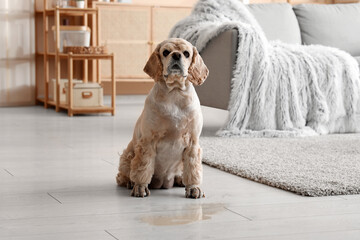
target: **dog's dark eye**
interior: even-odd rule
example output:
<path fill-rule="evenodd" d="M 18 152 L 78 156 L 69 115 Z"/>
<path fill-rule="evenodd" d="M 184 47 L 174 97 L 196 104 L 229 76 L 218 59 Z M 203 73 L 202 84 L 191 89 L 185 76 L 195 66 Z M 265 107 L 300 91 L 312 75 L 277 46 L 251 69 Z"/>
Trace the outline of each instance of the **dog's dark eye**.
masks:
<path fill-rule="evenodd" d="M 188 58 L 190 55 L 188 51 L 184 51 L 183 53 L 186 58 Z"/>
<path fill-rule="evenodd" d="M 167 50 L 164 50 L 163 52 L 163 56 L 166 57 L 171 53 Z"/>

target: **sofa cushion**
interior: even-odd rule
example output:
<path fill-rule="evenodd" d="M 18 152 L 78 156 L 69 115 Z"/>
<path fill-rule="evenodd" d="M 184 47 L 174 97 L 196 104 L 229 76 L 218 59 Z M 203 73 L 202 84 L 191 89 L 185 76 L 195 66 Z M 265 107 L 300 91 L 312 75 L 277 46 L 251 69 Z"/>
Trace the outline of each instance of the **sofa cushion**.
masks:
<path fill-rule="evenodd" d="M 293 7 L 300 26 L 303 44 L 320 44 L 338 48 L 346 51 L 355 56 L 360 56 L 360 4 L 331 4 L 327 5 L 317 4 L 302 4 Z"/>
<path fill-rule="evenodd" d="M 299 25 L 295 15 L 290 4 L 286 3 L 272 3 L 270 4 L 253 4 L 247 5 L 249 10 L 255 17 L 264 31 L 266 36 L 268 40 L 279 40 L 287 43 L 294 44 L 301 44 L 301 38 Z"/>

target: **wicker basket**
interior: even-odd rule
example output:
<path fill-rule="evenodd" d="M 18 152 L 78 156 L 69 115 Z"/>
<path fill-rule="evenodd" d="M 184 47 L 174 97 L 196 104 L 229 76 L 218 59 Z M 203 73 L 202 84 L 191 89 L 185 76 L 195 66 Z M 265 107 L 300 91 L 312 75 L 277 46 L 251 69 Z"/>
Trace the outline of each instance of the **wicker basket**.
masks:
<path fill-rule="evenodd" d="M 107 50 L 106 46 L 92 46 L 88 47 L 80 46 L 64 46 L 64 53 L 68 53 L 72 52 L 74 54 L 107 54 Z"/>

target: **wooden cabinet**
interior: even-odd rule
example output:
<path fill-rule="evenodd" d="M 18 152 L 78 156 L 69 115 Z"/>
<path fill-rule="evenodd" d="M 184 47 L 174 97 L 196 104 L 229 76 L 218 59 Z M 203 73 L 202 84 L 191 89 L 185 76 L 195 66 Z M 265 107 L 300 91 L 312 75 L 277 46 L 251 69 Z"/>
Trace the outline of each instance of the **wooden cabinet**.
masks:
<path fill-rule="evenodd" d="M 167 38 L 172 27 L 181 19 L 189 15 L 191 11 L 191 7 L 161 6 L 113 3 L 93 2 L 94 7 L 99 9 L 99 37 L 100 45 L 106 44 L 110 52 L 113 52 L 116 57 L 115 74 L 117 84 L 118 94 L 142 94 L 147 93 L 153 85 L 153 80 L 148 77 L 143 71 L 145 64 L 156 45 Z M 108 63 L 101 63 L 100 70 L 102 81 L 106 83 L 109 79 L 110 74 Z"/>
<path fill-rule="evenodd" d="M 116 55 L 117 59 L 115 74 L 117 79 L 126 78 L 143 78 L 147 76 L 141 71 L 149 55 L 149 41 L 151 41 L 151 9 L 147 7 L 133 7 L 117 5 L 117 6 L 106 5 L 102 6 L 100 4 L 99 8 L 100 42 L 102 45 L 106 44 L 109 50 Z M 108 78 L 109 74 L 108 68 L 105 66 L 101 68 L 101 74 L 102 78 Z"/>
<path fill-rule="evenodd" d="M 153 7 L 152 10 L 152 23 L 153 21 L 152 30 L 152 36 L 153 48 L 155 48 L 157 44 L 161 42 L 167 38 L 170 31 L 173 26 L 180 20 L 189 15 L 190 15 L 192 9 L 190 8 L 182 7 Z"/>

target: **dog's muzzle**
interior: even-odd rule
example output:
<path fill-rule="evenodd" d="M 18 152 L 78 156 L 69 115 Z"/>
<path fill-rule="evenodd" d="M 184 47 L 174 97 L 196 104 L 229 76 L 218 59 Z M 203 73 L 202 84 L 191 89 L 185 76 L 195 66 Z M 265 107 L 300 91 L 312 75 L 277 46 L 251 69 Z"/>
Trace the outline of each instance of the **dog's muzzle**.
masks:
<path fill-rule="evenodd" d="M 173 89 L 176 88 L 184 90 L 186 88 L 185 84 L 185 80 L 187 76 L 187 73 L 184 72 L 182 64 L 179 60 L 174 60 L 174 57 L 167 68 L 167 75 L 165 75 L 166 80 L 166 84 L 169 88 Z"/>
<path fill-rule="evenodd" d="M 172 60 L 174 61 L 171 61 L 167 69 L 168 75 L 178 75 L 183 76 L 184 74 L 183 66 L 182 65 L 180 61 L 174 60 L 176 61 Z"/>

